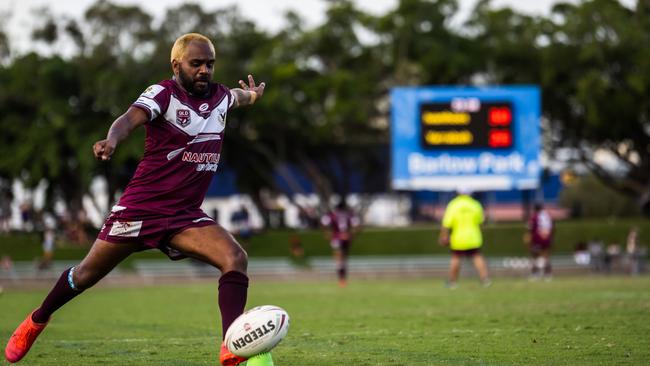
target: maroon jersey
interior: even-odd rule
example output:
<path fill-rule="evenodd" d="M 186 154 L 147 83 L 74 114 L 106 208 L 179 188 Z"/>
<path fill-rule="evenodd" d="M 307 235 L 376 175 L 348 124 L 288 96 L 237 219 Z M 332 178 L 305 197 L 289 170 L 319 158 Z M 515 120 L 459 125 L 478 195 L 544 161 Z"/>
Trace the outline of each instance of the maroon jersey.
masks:
<path fill-rule="evenodd" d="M 322 217 L 321 221 L 322 225 L 330 228 L 332 240 L 350 240 L 352 231 L 353 228 L 359 225 L 359 219 L 350 212 L 346 210 L 336 210 Z"/>
<path fill-rule="evenodd" d="M 541 246 L 549 246 L 551 242 L 553 230 L 553 222 L 551 217 L 549 213 L 544 210 L 540 210 L 532 215 L 529 221 L 528 226 L 529 231 L 531 236 L 531 244 Z"/>
<path fill-rule="evenodd" d="M 149 117 L 149 121 L 145 123 L 146 135 L 144 155 L 114 211 L 126 209 L 144 214 L 173 215 L 181 211 L 198 209 L 202 203 L 214 173 L 217 169 L 220 157 L 227 113 L 234 103 L 234 98 L 229 89 L 219 83 L 212 83 L 208 95 L 204 97 L 198 97 L 187 94 L 174 80 L 165 80 L 146 89 L 132 105 L 145 111 Z"/>

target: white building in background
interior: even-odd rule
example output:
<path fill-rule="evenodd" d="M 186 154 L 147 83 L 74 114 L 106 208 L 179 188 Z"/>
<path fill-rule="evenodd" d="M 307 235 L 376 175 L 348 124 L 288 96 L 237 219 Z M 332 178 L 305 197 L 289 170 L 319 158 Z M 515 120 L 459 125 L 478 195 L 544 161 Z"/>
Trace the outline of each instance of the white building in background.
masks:
<path fill-rule="evenodd" d="M 372 196 L 362 215 L 362 221 L 364 225 L 393 227 L 408 226 L 411 222 L 409 216 L 411 202 L 407 195 L 386 193 Z M 240 209 L 242 205 L 246 207 L 250 215 L 250 224 L 255 229 L 264 229 L 264 218 L 248 195 L 234 195 L 227 197 L 208 197 L 203 201 L 202 209 L 211 216 L 216 218 L 221 226 L 229 230 L 234 229 L 230 219 L 234 213 Z M 300 228 L 302 224 L 300 217 L 300 209 L 285 196 L 278 196 L 275 201 L 277 208 L 274 212 L 280 215 L 279 221 L 285 226 L 291 228 Z M 296 195 L 295 200 L 303 207 L 317 207 L 319 202 L 318 196 L 314 194 L 308 195 Z M 353 209 L 359 210 L 363 204 L 358 195 L 351 195 L 346 198 L 348 203 Z"/>
<path fill-rule="evenodd" d="M 406 226 L 411 223 L 409 216 L 411 208 L 411 202 L 408 195 L 393 193 L 386 193 L 362 198 L 356 194 L 349 195 L 346 200 L 350 206 L 358 211 L 364 206 L 362 220 L 365 225 L 395 227 Z M 220 225 L 229 230 L 234 229 L 231 219 L 236 212 L 243 206 L 248 210 L 251 227 L 258 230 L 264 228 L 264 219 L 262 214 L 248 195 L 237 194 L 225 197 L 206 197 L 202 205 L 202 209 L 211 216 L 217 219 Z M 11 207 L 12 216 L 11 223 L 11 229 L 23 229 L 20 206 L 25 202 L 29 202 L 35 211 L 43 211 L 45 204 L 45 196 L 48 185 L 46 181 L 42 181 L 36 188 L 30 189 L 24 186 L 20 180 L 14 180 L 12 188 L 14 197 Z M 91 184 L 90 191 L 94 199 L 87 195 L 83 199 L 82 203 L 87 217 L 95 228 L 100 228 L 104 221 L 109 211 L 107 195 L 107 184 L 104 178 L 98 176 Z M 301 227 L 300 209 L 285 194 L 273 198 L 273 205 L 278 209 L 274 211 L 274 220 L 289 228 L 297 228 Z M 315 208 L 319 206 L 319 197 L 315 194 L 300 194 L 295 196 L 293 201 L 303 207 L 311 207 Z M 60 217 L 66 213 L 66 204 L 62 199 L 55 203 L 54 214 Z M 337 197 L 332 206 L 339 201 Z"/>

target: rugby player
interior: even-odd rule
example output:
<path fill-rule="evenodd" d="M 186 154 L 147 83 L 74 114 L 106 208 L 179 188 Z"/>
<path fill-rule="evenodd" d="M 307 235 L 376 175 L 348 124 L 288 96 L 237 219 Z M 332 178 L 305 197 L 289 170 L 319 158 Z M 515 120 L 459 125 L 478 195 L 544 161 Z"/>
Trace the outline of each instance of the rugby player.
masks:
<path fill-rule="evenodd" d="M 524 236 L 524 241 L 528 246 L 531 257 L 532 266 L 531 267 L 531 280 L 536 280 L 543 277 L 549 281 L 551 278 L 551 270 L 550 253 L 552 241 L 553 227 L 553 220 L 548 212 L 541 203 L 535 203 L 533 214 L 528 221 L 527 232 Z"/>
<path fill-rule="evenodd" d="M 347 260 L 353 236 L 360 223 L 359 218 L 353 214 L 343 199 L 335 209 L 321 218 L 321 223 L 325 229 L 329 230 L 330 245 L 333 251 L 339 284 L 340 287 L 345 287 L 347 284 Z"/>
<path fill-rule="evenodd" d="M 488 276 L 488 271 L 486 263 L 480 251 L 482 244 L 481 224 L 483 223 L 484 219 L 483 209 L 480 202 L 471 197 L 470 191 L 464 188 L 460 188 L 456 197 L 449 202 L 444 213 L 442 223 L 439 239 L 439 243 L 444 246 L 449 246 L 452 254 L 447 282 L 447 286 L 452 289 L 457 287 L 457 282 L 461 266 L 461 261 L 464 257 L 471 258 L 483 285 L 488 287 L 491 283 Z"/>
<path fill-rule="evenodd" d="M 154 248 L 161 250 L 173 260 L 191 256 L 220 269 L 218 304 L 221 314 L 223 336 L 233 320 L 243 313 L 247 298 L 247 254 L 231 235 L 200 209 L 203 200 L 219 161 L 227 115 L 229 109 L 250 105 L 263 96 L 265 83 L 256 84 L 251 74 L 246 82 L 239 80 L 240 88 L 230 89 L 221 84 L 212 82 L 215 60 L 215 50 L 211 40 L 195 32 L 178 37 L 171 50 L 172 79 L 162 81 L 147 88 L 122 116 L 112 123 L 106 138 L 93 144 L 94 157 L 102 161 L 109 161 L 119 143 L 126 139 L 132 131 L 141 126 L 145 127 L 146 135 L 144 155 L 119 201 L 113 208 L 90 251 L 79 264 L 64 271 L 41 305 L 28 315 L 11 336 L 5 350 L 6 359 L 13 363 L 21 360 L 47 325 L 55 311 L 106 276 L 117 264 L 134 252 Z M 230 353 L 221 342 L 220 361 L 222 365 L 236 365 L 246 360 Z M 273 361 L 269 357 L 260 364 L 271 365 Z"/>

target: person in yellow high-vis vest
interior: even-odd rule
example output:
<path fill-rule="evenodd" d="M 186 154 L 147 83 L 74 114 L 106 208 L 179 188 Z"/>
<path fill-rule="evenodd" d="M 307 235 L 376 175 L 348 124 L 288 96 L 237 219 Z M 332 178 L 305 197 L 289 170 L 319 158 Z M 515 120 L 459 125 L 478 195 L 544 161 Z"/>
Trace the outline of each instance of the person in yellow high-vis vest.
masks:
<path fill-rule="evenodd" d="M 458 194 L 455 198 L 451 200 L 447 206 L 443 217 L 439 240 L 440 244 L 444 246 L 449 246 L 452 254 L 449 271 L 447 286 L 451 288 L 456 288 L 463 257 L 471 258 L 474 265 L 484 286 L 489 286 L 491 283 L 489 279 L 487 265 L 480 251 L 483 242 L 481 230 L 481 225 L 484 221 L 484 215 L 482 206 L 478 201 L 471 197 L 470 192 L 465 189 L 459 189 Z"/>

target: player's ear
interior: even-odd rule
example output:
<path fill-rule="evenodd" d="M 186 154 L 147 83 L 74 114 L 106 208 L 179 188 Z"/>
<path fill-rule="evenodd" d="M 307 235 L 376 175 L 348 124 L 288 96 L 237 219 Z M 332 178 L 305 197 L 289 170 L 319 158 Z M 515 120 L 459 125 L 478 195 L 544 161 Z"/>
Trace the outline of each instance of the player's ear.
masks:
<path fill-rule="evenodd" d="M 178 75 L 180 71 L 180 63 L 177 59 L 173 59 L 172 61 L 171 59 L 171 64 L 174 75 Z"/>

